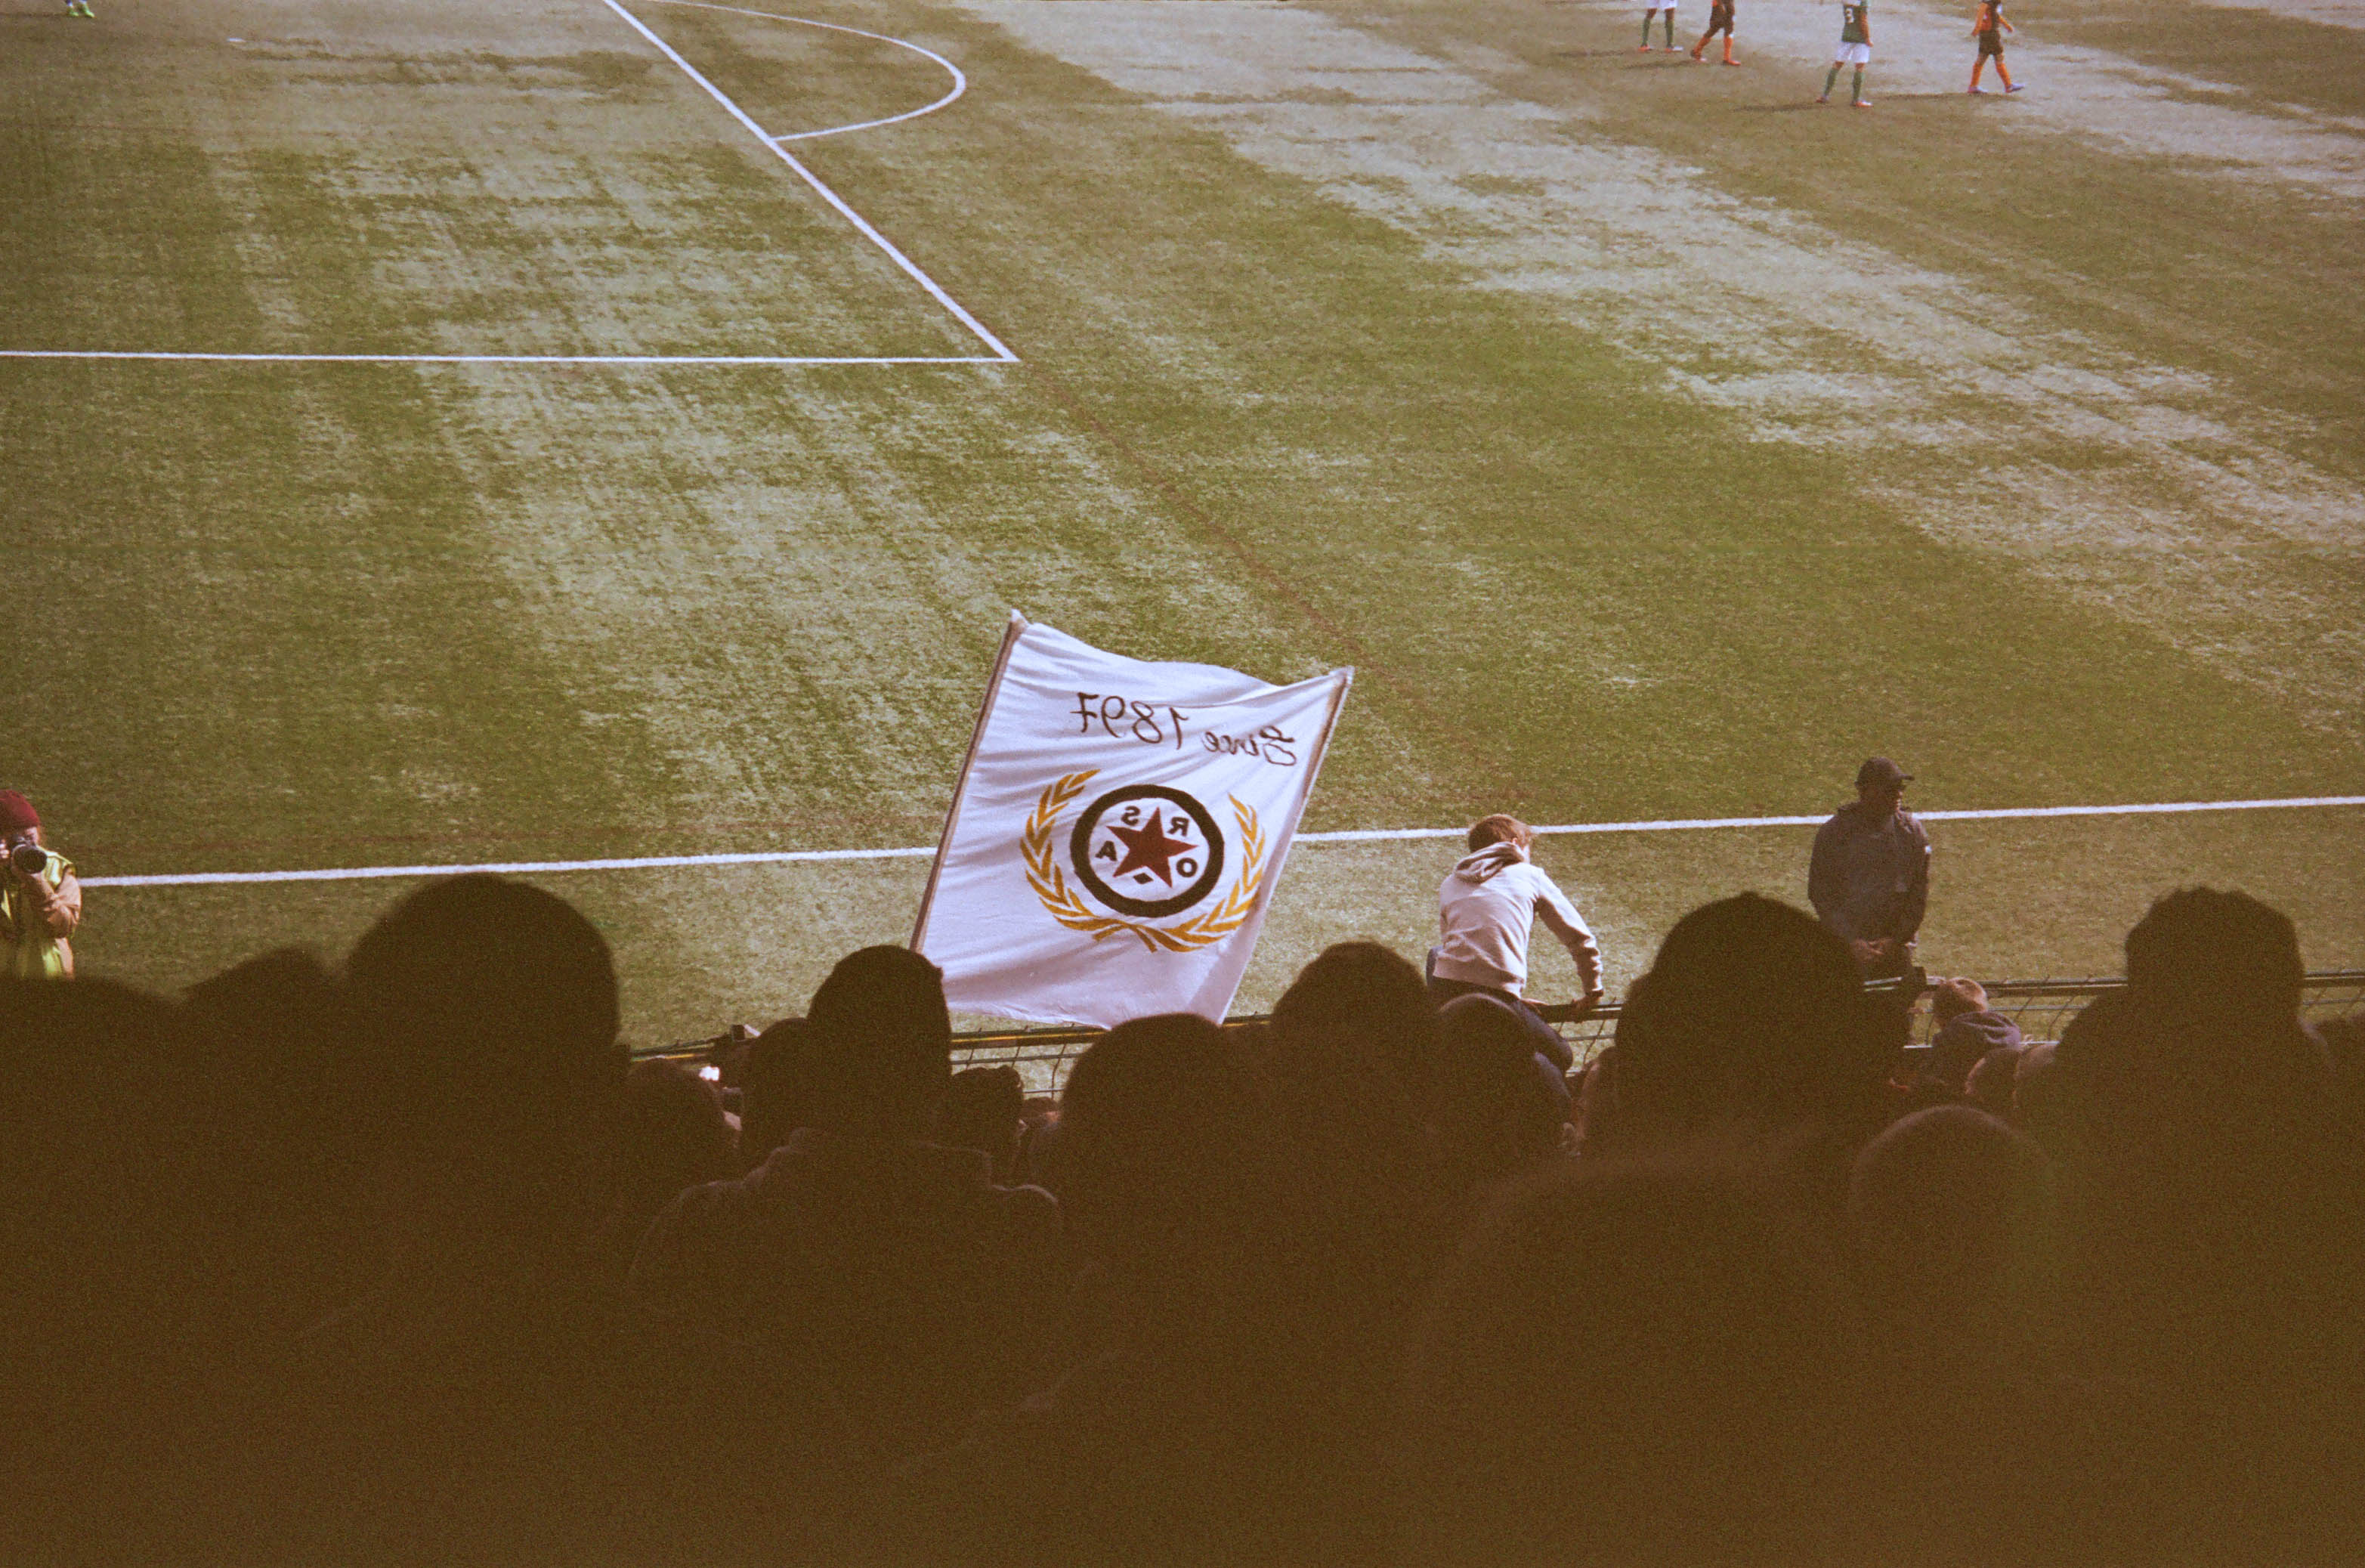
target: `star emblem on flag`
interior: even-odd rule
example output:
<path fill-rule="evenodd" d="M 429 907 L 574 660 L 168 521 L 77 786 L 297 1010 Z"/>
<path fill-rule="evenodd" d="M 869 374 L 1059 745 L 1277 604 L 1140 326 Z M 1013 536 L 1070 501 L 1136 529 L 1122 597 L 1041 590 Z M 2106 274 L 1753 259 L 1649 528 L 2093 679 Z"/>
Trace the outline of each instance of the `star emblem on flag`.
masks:
<path fill-rule="evenodd" d="M 1162 825 L 1162 813 L 1152 811 L 1139 828 L 1112 823 L 1108 831 L 1126 846 L 1126 854 L 1110 875 L 1113 879 L 1138 870 L 1149 870 L 1171 887 L 1174 880 L 1171 867 L 1174 856 L 1197 846 L 1188 840 L 1168 836 Z"/>

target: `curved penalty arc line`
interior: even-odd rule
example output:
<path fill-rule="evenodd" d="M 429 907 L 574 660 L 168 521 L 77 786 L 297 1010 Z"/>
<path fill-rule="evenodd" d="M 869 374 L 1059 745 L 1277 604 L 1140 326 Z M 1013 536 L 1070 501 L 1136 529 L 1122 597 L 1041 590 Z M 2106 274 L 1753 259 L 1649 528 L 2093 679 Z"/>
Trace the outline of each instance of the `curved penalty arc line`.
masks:
<path fill-rule="evenodd" d="M 772 145 L 882 127 L 919 118 L 946 107 L 965 95 L 969 79 L 954 62 L 930 50 L 902 39 L 847 26 L 714 3 L 710 0 L 655 0 L 659 4 L 712 10 L 841 32 L 893 45 L 926 58 L 950 74 L 953 85 L 943 96 L 923 106 L 889 117 L 800 132 L 764 135 Z"/>

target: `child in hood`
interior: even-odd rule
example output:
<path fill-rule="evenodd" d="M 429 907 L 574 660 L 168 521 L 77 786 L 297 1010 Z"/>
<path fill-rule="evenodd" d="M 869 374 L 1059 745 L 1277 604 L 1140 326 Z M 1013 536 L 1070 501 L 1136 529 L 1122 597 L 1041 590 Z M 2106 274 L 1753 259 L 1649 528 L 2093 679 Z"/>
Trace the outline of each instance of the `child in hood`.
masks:
<path fill-rule="evenodd" d="M 1969 1071 L 1990 1051 L 2022 1045 L 2022 1034 L 2013 1022 L 1990 1007 L 1988 994 L 1977 980 L 1967 978 L 1933 980 L 1932 990 L 1932 1012 L 1938 1027 L 1932 1037 L 1929 1073 L 1954 1093 L 1965 1093 Z"/>
<path fill-rule="evenodd" d="M 1529 856 L 1533 830 L 1514 817 L 1499 813 L 1483 818 L 1468 832 L 1468 852 L 1440 887 L 1440 941 L 1432 955 L 1430 985 L 1440 1002 L 1458 995 L 1484 992 L 1508 1002 L 1532 1021 L 1540 1035 L 1550 1035 L 1564 1070 L 1574 1060 L 1568 1047 L 1519 995 L 1529 973 L 1529 945 L 1533 924 L 1539 916 L 1575 961 L 1583 991 L 1580 1005 L 1597 1005 L 1603 996 L 1601 958 L 1595 938 L 1577 909 Z"/>

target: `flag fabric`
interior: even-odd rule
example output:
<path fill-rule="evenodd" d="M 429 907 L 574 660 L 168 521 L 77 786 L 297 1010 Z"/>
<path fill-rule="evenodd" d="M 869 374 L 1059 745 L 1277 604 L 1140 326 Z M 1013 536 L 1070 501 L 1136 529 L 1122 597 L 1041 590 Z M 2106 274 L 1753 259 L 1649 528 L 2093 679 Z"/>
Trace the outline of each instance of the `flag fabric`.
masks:
<path fill-rule="evenodd" d="M 1107 653 L 1014 613 L 996 662 L 915 926 L 912 946 L 944 969 L 947 999 L 955 1009 L 1029 1021 L 1104 1026 L 1147 1014 L 1186 1011 L 1220 1022 L 1238 990 L 1350 683 L 1351 668 L 1281 688 L 1216 666 L 1138 661 Z"/>

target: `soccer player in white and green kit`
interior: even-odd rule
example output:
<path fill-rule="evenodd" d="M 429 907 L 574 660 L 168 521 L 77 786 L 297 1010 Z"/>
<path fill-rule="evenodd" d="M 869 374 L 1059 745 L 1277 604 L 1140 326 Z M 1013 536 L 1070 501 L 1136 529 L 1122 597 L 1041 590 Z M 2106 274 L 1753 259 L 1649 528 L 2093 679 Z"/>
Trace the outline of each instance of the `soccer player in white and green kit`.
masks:
<path fill-rule="evenodd" d="M 1840 44 L 1818 103 L 1828 103 L 1841 68 L 1851 63 L 1854 67 L 1853 106 L 1871 107 L 1870 100 L 1864 96 L 1865 70 L 1870 60 L 1869 0 L 1843 0 L 1843 28 Z"/>
<path fill-rule="evenodd" d="M 1676 52 L 1675 24 L 1676 0 L 1647 0 L 1643 17 L 1642 39 L 1639 51 L 1649 52 L 1652 47 L 1649 42 L 1652 22 L 1654 17 L 1663 18 L 1664 32 L 1664 52 Z"/>

